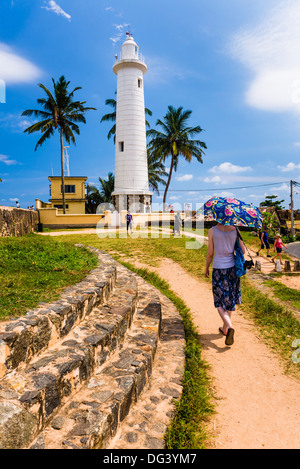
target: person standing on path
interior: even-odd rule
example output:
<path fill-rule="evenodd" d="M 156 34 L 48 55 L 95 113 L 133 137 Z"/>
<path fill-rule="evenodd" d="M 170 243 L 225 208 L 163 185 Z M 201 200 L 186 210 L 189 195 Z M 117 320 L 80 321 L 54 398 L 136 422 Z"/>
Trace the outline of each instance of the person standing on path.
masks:
<path fill-rule="evenodd" d="M 127 228 L 127 232 L 128 232 L 129 227 L 132 234 L 132 220 L 133 218 L 131 213 L 130 212 L 129 210 L 128 213 L 126 215 Z"/>
<path fill-rule="evenodd" d="M 267 252 L 267 257 L 271 257 L 269 253 L 270 249 L 269 240 L 268 235 L 269 237 L 268 228 L 264 228 L 264 229 L 261 235 L 261 245 L 260 249 L 256 252 L 257 256 L 259 256 L 259 254 L 260 250 L 265 248 L 266 246 Z"/>
<path fill-rule="evenodd" d="M 241 299 L 240 278 L 236 275 L 234 254 L 235 244 L 237 240 L 237 229 L 233 226 L 218 224 L 208 230 L 208 250 L 206 260 L 205 276 L 209 279 L 209 268 L 213 259 L 212 284 L 212 288 L 214 301 L 214 305 L 217 309 L 219 314 L 223 321 L 223 326 L 219 328 L 219 331 L 226 336 L 225 345 L 232 345 L 234 342 L 234 330 L 231 319 L 232 311 L 235 311 L 235 305 L 241 303 Z M 245 255 L 246 248 L 240 238 L 238 238 L 242 251 Z"/>
<path fill-rule="evenodd" d="M 273 258 L 272 260 L 275 264 L 275 260 L 278 256 L 281 264 L 282 264 L 282 248 L 284 247 L 286 248 L 282 241 L 281 236 L 280 234 L 277 234 L 276 237 L 274 244 L 274 252 L 277 251 L 277 253 Z"/>
<path fill-rule="evenodd" d="M 180 236 L 180 230 L 182 225 L 182 221 L 181 216 L 179 211 L 177 212 L 176 213 L 174 219 L 174 235 L 175 235 L 177 231 Z"/>

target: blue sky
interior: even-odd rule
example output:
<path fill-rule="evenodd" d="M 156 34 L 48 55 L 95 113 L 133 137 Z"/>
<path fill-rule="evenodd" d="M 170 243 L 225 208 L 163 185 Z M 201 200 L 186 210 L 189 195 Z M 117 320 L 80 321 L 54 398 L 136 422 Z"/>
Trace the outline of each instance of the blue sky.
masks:
<path fill-rule="evenodd" d="M 290 179 L 300 182 L 300 5 L 298 0 L 184 0 L 84 0 L 0 0 L 0 81 L 0 102 L 4 100 L 4 81 L 6 100 L 0 106 L 0 205 L 14 205 L 17 199 L 24 208 L 34 203 L 36 197 L 47 202 L 49 195 L 48 175 L 60 175 L 60 151 L 58 134 L 34 152 L 38 134 L 28 135 L 22 131 L 34 121 L 20 116 L 23 110 L 37 107 L 36 99 L 42 96 L 38 83 L 51 87 L 51 77 L 58 79 L 63 73 L 73 86 L 83 86 L 76 96 L 98 109 L 87 114 L 87 124 L 81 126 L 81 135 L 77 137 L 77 145 L 69 148 L 71 176 L 86 175 L 89 183 L 97 183 L 98 177 L 107 178 L 107 174 L 114 171 L 114 143 L 106 139 L 110 124 L 100 123 L 101 116 L 111 110 L 104 103 L 107 98 L 114 97 L 116 78 L 112 70 L 114 59 L 129 29 L 138 44 L 148 66 L 144 81 L 145 104 L 154 114 L 149 120 L 154 129 L 157 119 L 166 115 L 168 105 L 192 110 L 190 125 L 199 125 L 204 129 L 200 137 L 208 146 L 202 163 L 181 161 L 173 178 L 168 197 L 169 204 L 201 203 L 214 195 L 230 195 L 258 205 L 268 195 L 276 194 L 288 209 Z M 300 208 L 300 193 L 295 193 L 295 208 Z M 161 198 L 154 195 L 153 202 L 162 202 Z"/>

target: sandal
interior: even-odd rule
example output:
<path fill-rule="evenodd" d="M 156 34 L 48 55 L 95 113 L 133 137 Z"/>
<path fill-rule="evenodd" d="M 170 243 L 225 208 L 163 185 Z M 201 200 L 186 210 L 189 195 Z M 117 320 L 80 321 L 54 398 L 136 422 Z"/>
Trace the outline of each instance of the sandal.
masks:
<path fill-rule="evenodd" d="M 230 328 L 229 327 L 225 341 L 225 344 L 230 346 L 231 345 L 234 343 L 234 329 Z"/>
<path fill-rule="evenodd" d="M 219 331 L 222 335 L 226 336 L 228 335 L 224 333 L 222 328 L 220 327 L 219 326 Z"/>

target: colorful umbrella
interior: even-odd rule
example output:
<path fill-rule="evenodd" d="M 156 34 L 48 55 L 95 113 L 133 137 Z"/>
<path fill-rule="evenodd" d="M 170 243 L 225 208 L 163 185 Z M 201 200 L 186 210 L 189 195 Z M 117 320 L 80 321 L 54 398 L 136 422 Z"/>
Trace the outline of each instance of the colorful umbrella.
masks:
<path fill-rule="evenodd" d="M 224 225 L 228 225 L 245 226 L 257 228 L 261 227 L 263 218 L 258 208 L 251 204 L 247 204 L 244 202 L 234 198 L 213 197 L 204 204 L 200 211 L 209 222 L 213 220 Z"/>

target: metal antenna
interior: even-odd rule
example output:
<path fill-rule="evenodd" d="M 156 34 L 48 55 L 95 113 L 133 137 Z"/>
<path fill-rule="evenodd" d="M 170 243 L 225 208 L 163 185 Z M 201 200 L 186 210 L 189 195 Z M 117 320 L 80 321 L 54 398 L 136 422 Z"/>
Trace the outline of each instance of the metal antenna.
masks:
<path fill-rule="evenodd" d="M 69 155 L 67 151 L 67 148 L 69 148 L 69 146 L 64 146 L 64 161 L 67 174 L 67 176 L 70 176 L 69 161 Z"/>

